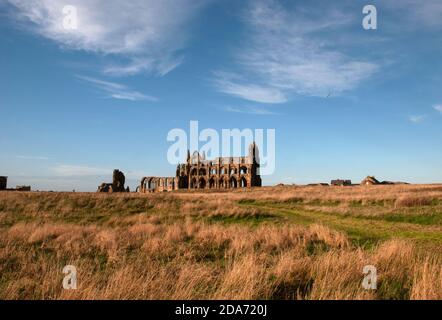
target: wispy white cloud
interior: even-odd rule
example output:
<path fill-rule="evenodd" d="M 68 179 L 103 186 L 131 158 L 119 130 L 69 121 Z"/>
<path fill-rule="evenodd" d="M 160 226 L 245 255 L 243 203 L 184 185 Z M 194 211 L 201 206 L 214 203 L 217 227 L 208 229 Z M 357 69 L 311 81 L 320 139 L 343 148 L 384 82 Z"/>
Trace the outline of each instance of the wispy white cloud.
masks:
<path fill-rule="evenodd" d="M 409 120 L 414 123 L 420 123 L 425 120 L 425 118 L 428 116 L 424 115 L 411 115 L 410 117 L 409 115 Z"/>
<path fill-rule="evenodd" d="M 433 107 L 434 109 L 442 114 L 442 105 L 440 104 L 438 105 L 434 105 Z"/>
<path fill-rule="evenodd" d="M 254 1 L 251 9 L 246 12 L 245 16 L 248 38 L 243 41 L 244 45 L 236 55 L 236 60 L 239 71 L 235 73 L 243 77 L 226 79 L 223 72 L 215 72 L 215 85 L 220 92 L 230 94 L 247 100 L 265 103 L 283 103 L 287 101 L 290 95 L 322 96 L 337 95 L 357 87 L 361 82 L 374 74 L 380 68 L 376 63 L 361 60 L 350 57 L 336 49 L 331 49 L 332 45 L 325 37 L 319 34 L 323 31 L 330 32 L 351 22 L 351 18 L 340 12 L 332 10 L 328 12 L 321 11 L 321 16 L 312 18 L 302 12 L 287 8 L 283 8 L 278 2 L 270 0 Z"/>
<path fill-rule="evenodd" d="M 283 92 L 279 88 L 268 87 L 260 85 L 248 83 L 244 80 L 240 80 L 237 75 L 231 74 L 224 72 L 218 71 L 214 73 L 216 78 L 214 82 L 220 92 L 228 94 L 239 97 L 246 100 L 264 103 L 272 104 L 283 103 L 287 101 L 287 99 Z"/>
<path fill-rule="evenodd" d="M 114 169 L 110 168 L 98 167 L 89 166 L 75 165 L 60 164 L 52 168 L 52 169 L 56 176 L 61 177 L 76 177 L 99 176 L 110 176 L 111 178 Z M 125 174 L 126 179 L 133 179 L 137 180 L 142 178 L 142 177 L 148 175 L 144 171 L 134 170 L 128 170 Z"/>
<path fill-rule="evenodd" d="M 105 168 L 90 167 L 86 166 L 68 165 L 59 165 L 53 168 L 53 169 L 55 173 L 59 176 L 95 176 L 110 175 L 112 174 L 112 170 Z"/>
<path fill-rule="evenodd" d="M 136 101 L 150 101 L 154 102 L 158 101 L 158 98 L 135 91 L 131 89 L 124 85 L 118 83 L 106 81 L 90 77 L 77 75 L 77 78 L 82 80 L 91 84 L 97 88 L 103 91 L 111 98 L 123 100 Z"/>
<path fill-rule="evenodd" d="M 263 108 L 261 108 L 250 106 L 237 107 L 227 106 L 225 109 L 226 112 L 239 113 L 247 114 L 262 115 L 277 115 L 278 113 L 273 112 Z"/>
<path fill-rule="evenodd" d="M 119 65 L 113 60 L 105 70 L 108 74 L 123 75 L 129 75 L 141 72 L 147 72 L 164 75 L 174 69 L 183 61 L 178 51 L 184 48 L 189 34 L 188 26 L 193 17 L 207 1 L 197 0 L 183 0 L 179 1 L 169 0 L 133 0 L 129 1 L 109 0 L 78 0 L 69 2 L 77 8 L 78 16 L 78 28 L 74 30 L 68 30 L 63 27 L 63 8 L 67 3 L 63 1 L 51 0 L 2 0 L 12 5 L 12 14 L 26 28 L 56 42 L 61 46 L 65 48 L 103 54 L 109 59 L 116 58 L 125 62 Z"/>
<path fill-rule="evenodd" d="M 395 0 L 383 0 L 381 5 L 386 5 L 388 9 L 394 10 L 394 12 L 397 16 L 395 23 L 398 21 L 405 21 L 405 24 L 401 22 L 400 25 L 403 29 L 414 29 L 423 27 L 432 28 L 438 28 L 442 27 L 442 2 L 439 0 L 403 0 L 399 1 Z"/>
<path fill-rule="evenodd" d="M 17 159 L 28 160 L 49 160 L 49 158 L 48 157 L 40 156 L 31 156 L 21 155 L 17 155 L 16 157 Z"/>
<path fill-rule="evenodd" d="M 147 73 L 156 72 L 158 75 L 163 76 L 167 74 L 179 66 L 184 61 L 184 57 L 181 56 L 177 57 L 163 58 L 163 60 L 157 62 L 152 59 L 147 59 L 145 58 L 141 59 L 137 58 L 133 60 L 126 64 L 110 64 L 105 67 L 103 71 L 105 74 L 113 76 L 130 76 L 138 74 L 138 73 L 147 72 Z"/>
<path fill-rule="evenodd" d="M 424 121 L 428 116 L 427 114 L 423 114 L 421 115 L 413 115 L 409 116 L 409 120 L 414 123 L 420 123 Z M 438 104 L 432 106 L 433 109 L 441 114 L 442 114 L 442 105 Z"/>

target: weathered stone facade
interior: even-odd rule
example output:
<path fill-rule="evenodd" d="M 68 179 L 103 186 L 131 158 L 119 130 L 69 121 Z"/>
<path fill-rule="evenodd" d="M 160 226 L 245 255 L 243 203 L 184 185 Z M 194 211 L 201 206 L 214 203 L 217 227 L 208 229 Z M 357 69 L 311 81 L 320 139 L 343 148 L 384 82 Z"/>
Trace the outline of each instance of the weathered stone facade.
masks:
<path fill-rule="evenodd" d="M 138 191 L 143 193 L 169 191 L 184 189 L 190 190 L 197 189 L 225 189 L 240 188 L 261 187 L 262 181 L 259 172 L 259 152 L 255 142 L 249 146 L 249 152 L 248 156 L 242 157 L 220 157 L 213 160 L 206 160 L 204 155 L 194 152 L 192 157 L 188 151 L 186 164 L 178 164 L 175 177 L 144 177 L 141 181 Z"/>

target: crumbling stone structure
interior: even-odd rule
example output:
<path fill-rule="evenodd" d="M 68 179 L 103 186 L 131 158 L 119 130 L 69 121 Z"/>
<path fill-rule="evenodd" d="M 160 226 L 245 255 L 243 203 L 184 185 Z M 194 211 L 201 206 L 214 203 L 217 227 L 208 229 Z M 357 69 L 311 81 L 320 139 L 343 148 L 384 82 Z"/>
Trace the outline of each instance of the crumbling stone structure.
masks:
<path fill-rule="evenodd" d="M 102 183 L 98 188 L 97 192 L 102 192 L 104 193 L 113 192 L 112 183 Z"/>
<path fill-rule="evenodd" d="M 109 193 L 116 192 L 129 192 L 129 188 L 124 189 L 126 188 L 124 187 L 125 181 L 125 176 L 122 172 L 117 169 L 116 168 L 113 172 L 113 179 L 112 183 L 102 183 L 98 188 L 97 192 L 105 192 Z"/>
<path fill-rule="evenodd" d="M 125 175 L 120 171 L 116 169 L 116 170 L 113 171 L 113 179 L 112 186 L 113 192 L 125 192 L 125 186 L 124 188 L 125 182 Z"/>
<path fill-rule="evenodd" d="M 258 187 L 262 186 L 262 181 L 259 172 L 259 152 L 256 144 L 252 143 L 249 147 L 249 152 L 248 156 L 240 157 L 220 157 L 213 160 L 205 160 L 205 154 L 201 155 L 196 150 L 191 157 L 189 150 L 186 163 L 177 165 L 176 177 L 146 177 L 142 178 L 140 185 L 137 189 L 140 193 L 169 191 L 187 189 L 187 190 L 202 189 L 228 189 Z"/>
<path fill-rule="evenodd" d="M 7 178 L 9 177 L 4 176 L 0 176 L 0 190 L 3 191 L 20 191 L 27 192 L 31 191 L 31 186 L 16 186 L 16 188 L 14 189 L 10 188 L 9 190 L 7 187 Z"/>

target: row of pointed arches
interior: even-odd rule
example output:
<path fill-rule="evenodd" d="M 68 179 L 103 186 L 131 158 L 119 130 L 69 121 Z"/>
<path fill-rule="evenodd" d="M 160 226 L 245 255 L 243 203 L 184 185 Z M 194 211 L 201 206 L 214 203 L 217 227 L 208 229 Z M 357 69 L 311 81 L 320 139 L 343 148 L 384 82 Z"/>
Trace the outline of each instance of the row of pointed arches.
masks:
<path fill-rule="evenodd" d="M 151 177 L 147 177 L 142 180 L 141 184 L 141 188 L 144 192 L 153 191 L 158 190 L 156 189 L 169 190 L 174 190 L 176 187 L 174 178 L 169 178 Z"/>
<path fill-rule="evenodd" d="M 228 174 L 232 175 L 237 174 L 248 174 L 249 172 L 248 168 L 246 166 L 242 166 L 240 167 L 234 167 L 228 168 L 230 167 L 212 168 L 197 168 L 195 167 L 190 170 L 190 176 L 194 176 L 198 175 L 203 176 L 207 175 L 208 173 L 214 175 L 219 174 L 223 175 L 224 174 Z"/>
<path fill-rule="evenodd" d="M 220 177 L 221 178 L 213 177 L 207 179 L 204 177 L 199 177 L 199 179 L 195 177 L 190 179 L 190 189 L 220 189 L 239 188 L 237 187 L 244 188 L 248 188 L 248 183 L 246 178 L 242 177 L 238 179 L 235 177 L 228 178 Z"/>

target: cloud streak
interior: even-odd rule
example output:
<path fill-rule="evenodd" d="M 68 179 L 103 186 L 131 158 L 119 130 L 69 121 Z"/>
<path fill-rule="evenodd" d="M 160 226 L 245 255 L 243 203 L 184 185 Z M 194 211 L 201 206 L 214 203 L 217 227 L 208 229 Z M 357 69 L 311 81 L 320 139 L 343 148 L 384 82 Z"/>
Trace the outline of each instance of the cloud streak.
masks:
<path fill-rule="evenodd" d="M 101 168 L 84 166 L 70 165 L 59 165 L 53 168 L 53 169 L 58 176 L 68 177 L 71 176 L 97 176 L 108 175 L 112 173 L 112 170 L 107 169 L 105 168 Z"/>
<path fill-rule="evenodd" d="M 17 159 L 26 160 L 49 160 L 49 158 L 48 157 L 40 156 L 29 156 L 21 155 L 17 155 L 16 157 Z"/>
<path fill-rule="evenodd" d="M 51 168 L 55 173 L 57 177 L 73 177 L 112 176 L 113 169 L 100 167 L 87 166 L 75 165 L 61 164 Z M 146 173 L 142 171 L 133 170 L 131 171 L 127 171 L 125 175 L 127 179 L 139 179 L 144 176 L 146 176 Z"/>
<path fill-rule="evenodd" d="M 395 0 L 385 0 L 381 3 L 388 8 L 395 11 L 401 19 L 407 23 L 406 28 L 413 29 L 424 27 L 434 29 L 440 29 L 442 26 L 442 21 L 440 17 L 442 16 L 442 2 L 439 0 L 403 0 L 399 1 Z M 404 27 L 403 22 L 400 27 Z"/>
<path fill-rule="evenodd" d="M 251 106 L 239 107 L 235 107 L 229 106 L 225 108 L 226 113 L 227 112 L 236 113 L 248 114 L 259 115 L 276 115 L 279 114 L 262 108 L 253 107 Z"/>
<path fill-rule="evenodd" d="M 420 123 L 424 121 L 427 116 L 425 115 L 411 115 L 410 117 L 409 115 L 409 120 L 414 123 Z"/>
<path fill-rule="evenodd" d="M 275 104 L 287 102 L 287 98 L 283 92 L 277 88 L 268 87 L 261 85 L 250 83 L 243 79 L 241 79 L 236 75 L 219 71 L 214 73 L 216 78 L 214 82 L 220 92 L 239 97 L 246 100 L 270 104 Z"/>
<path fill-rule="evenodd" d="M 233 74 L 230 78 L 226 79 L 226 71 L 216 72 L 215 85 L 219 91 L 248 100 L 263 103 L 283 103 L 288 101 L 290 95 L 298 95 L 322 97 L 329 96 L 331 92 L 335 96 L 355 88 L 363 81 L 372 76 L 379 68 L 377 64 L 352 58 L 332 48 L 325 38 L 320 36 L 321 31 L 330 31 L 346 25 L 353 20 L 349 17 L 337 11 L 326 12 L 325 17 L 306 17 L 305 12 L 300 12 L 282 7 L 277 1 L 255 1 L 250 9 L 246 12 L 244 21 L 247 29 L 248 37 L 236 55 L 235 60 L 240 71 Z M 242 75 L 241 79 L 238 74 Z"/>
<path fill-rule="evenodd" d="M 64 48 L 89 52 L 104 55 L 111 61 L 104 71 L 109 74 L 120 75 L 131 75 L 143 72 L 152 73 L 162 76 L 179 66 L 183 60 L 178 52 L 185 47 L 189 32 L 189 23 L 205 2 L 198 0 L 183 0 L 179 1 L 169 0 L 133 0 L 129 1 L 109 0 L 77 0 L 72 3 L 77 9 L 78 15 L 78 28 L 74 30 L 68 30 L 63 27 L 63 7 L 67 4 L 63 1 L 51 0 L 2 0 L 10 4 L 12 8 L 11 13 L 24 27 L 44 37 L 54 41 Z M 118 58 L 119 64 L 114 61 Z"/>
<path fill-rule="evenodd" d="M 146 101 L 157 102 L 158 98 L 135 91 L 131 89 L 124 85 L 115 82 L 111 82 L 98 79 L 90 77 L 77 75 L 77 78 L 90 84 L 97 88 L 106 93 L 108 97 L 121 100 L 138 101 Z"/>
<path fill-rule="evenodd" d="M 435 110 L 442 114 L 442 105 L 434 105 L 433 108 Z"/>

